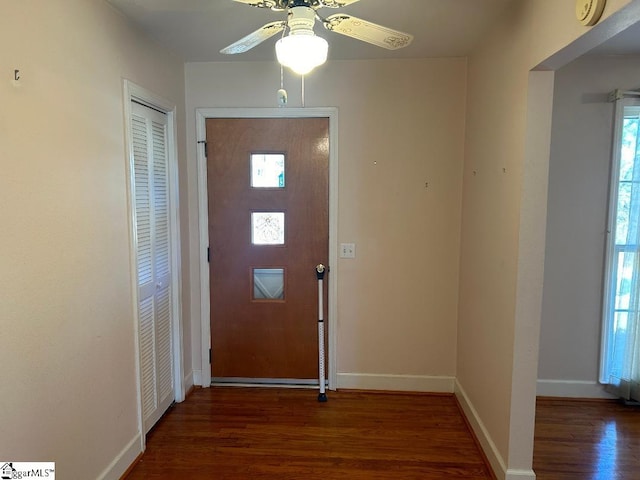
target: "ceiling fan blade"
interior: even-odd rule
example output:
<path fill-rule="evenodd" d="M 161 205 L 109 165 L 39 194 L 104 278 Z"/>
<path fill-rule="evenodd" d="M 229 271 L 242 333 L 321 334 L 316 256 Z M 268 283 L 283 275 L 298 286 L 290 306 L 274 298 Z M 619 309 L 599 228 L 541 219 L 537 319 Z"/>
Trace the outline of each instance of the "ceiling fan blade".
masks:
<path fill-rule="evenodd" d="M 324 20 L 324 25 L 329 30 L 344 35 L 391 50 L 399 49 L 407 46 L 413 41 L 413 36 L 409 34 L 395 30 L 345 14 L 335 14 Z"/>
<path fill-rule="evenodd" d="M 322 7 L 323 6 L 329 8 L 341 8 L 357 2 L 360 0 L 321 0 Z"/>
<path fill-rule="evenodd" d="M 262 27 L 230 45 L 220 50 L 220 53 L 227 54 L 236 54 L 243 53 L 251 49 L 280 32 L 286 27 L 286 21 L 277 21 L 266 24 Z"/>
<path fill-rule="evenodd" d="M 264 8 L 268 8 L 272 9 L 277 6 L 278 2 L 275 0 L 233 0 L 236 2 L 246 4 L 255 7 Z"/>
<path fill-rule="evenodd" d="M 291 4 L 288 0 L 234 0 L 234 1 L 256 7 L 263 8 L 267 8 L 278 11 L 282 11 L 290 8 Z M 341 8 L 356 2 L 360 0 L 308 0 L 306 6 L 316 9 L 323 7 L 332 8 Z"/>

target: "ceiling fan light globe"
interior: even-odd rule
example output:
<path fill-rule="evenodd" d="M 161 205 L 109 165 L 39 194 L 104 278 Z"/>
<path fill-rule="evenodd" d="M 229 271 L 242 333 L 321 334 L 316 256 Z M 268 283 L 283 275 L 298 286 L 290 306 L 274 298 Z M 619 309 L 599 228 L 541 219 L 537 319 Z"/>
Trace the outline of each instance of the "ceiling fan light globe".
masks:
<path fill-rule="evenodd" d="M 301 75 L 306 75 L 316 67 L 326 62 L 328 53 L 328 44 L 326 40 L 313 34 L 294 34 L 280 39 L 276 44 L 276 54 L 279 63 L 288 68 Z"/>

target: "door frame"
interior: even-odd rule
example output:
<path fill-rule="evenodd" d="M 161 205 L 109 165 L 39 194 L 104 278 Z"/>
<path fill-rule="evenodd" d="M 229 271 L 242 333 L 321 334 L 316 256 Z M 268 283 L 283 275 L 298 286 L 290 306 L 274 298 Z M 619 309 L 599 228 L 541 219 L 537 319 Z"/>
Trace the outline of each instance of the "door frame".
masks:
<path fill-rule="evenodd" d="M 180 219 L 178 207 L 178 170 L 176 105 L 146 89 L 126 79 L 123 82 L 123 101 L 125 129 L 127 197 L 129 216 L 131 285 L 134 322 L 134 339 L 136 362 L 136 374 L 138 409 L 138 427 L 141 439 L 141 447 L 144 452 L 146 440 L 144 433 L 144 424 L 142 404 L 142 373 L 140 360 L 138 300 L 137 254 L 135 233 L 136 229 L 134 205 L 134 173 L 132 165 L 133 149 L 131 121 L 132 115 L 131 102 L 137 102 L 167 115 L 167 153 L 169 204 L 170 240 L 172 323 L 171 328 L 173 350 L 172 355 L 173 381 L 175 402 L 184 402 L 186 389 L 184 379 L 183 348 L 183 335 L 180 254 L 181 250 L 180 237 Z"/>
<path fill-rule="evenodd" d="M 207 165 L 204 144 L 199 142 L 206 142 L 206 119 L 214 118 L 329 118 L 329 124 L 329 262 L 330 272 L 328 284 L 328 337 L 327 374 L 330 390 L 336 389 L 337 368 L 337 338 L 338 246 L 337 241 L 338 235 L 338 109 L 333 107 L 312 108 L 196 108 L 197 155 L 198 181 L 197 186 L 198 196 L 199 246 L 201 317 L 201 383 L 204 388 L 211 386 L 211 371 L 210 356 L 211 340 L 210 317 L 209 265 L 207 251 L 209 245 L 208 224 L 208 202 Z"/>

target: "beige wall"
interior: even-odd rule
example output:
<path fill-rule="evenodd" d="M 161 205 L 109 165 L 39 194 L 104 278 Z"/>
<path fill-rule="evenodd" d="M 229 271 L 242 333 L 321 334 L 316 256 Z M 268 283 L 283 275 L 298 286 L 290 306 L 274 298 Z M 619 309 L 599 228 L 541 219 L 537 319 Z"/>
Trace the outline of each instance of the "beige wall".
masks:
<path fill-rule="evenodd" d="M 611 17 L 590 32 L 588 38 L 569 44 L 588 29 L 575 24 L 573 0 L 531 0 L 513 3 L 469 60 L 466 149 L 465 153 L 458 345 L 458 385 L 474 413 L 476 429 L 500 478 L 532 478 L 531 465 L 535 389 L 543 266 L 547 176 L 553 73 L 529 73 L 539 63 L 561 51 L 563 58 L 573 59 L 622 28 L 630 20 L 626 12 L 611 16 L 629 1 L 609 1 L 603 17 Z"/>
<path fill-rule="evenodd" d="M 429 377 L 453 377 L 455 372 L 458 266 L 466 65 L 465 59 L 434 59 L 428 60 L 331 62 L 316 71 L 306 81 L 306 106 L 333 106 L 339 108 L 339 187 L 338 242 L 357 243 L 357 259 L 341 259 L 336 267 L 339 275 L 338 294 L 337 373 L 357 374 L 348 381 L 361 382 L 360 374 L 368 374 L 367 385 L 375 387 L 394 375 L 413 375 L 421 386 L 429 383 Z M 275 63 L 192 63 L 186 65 L 187 115 L 193 120 L 196 107 L 275 107 L 280 72 Z M 188 122 L 190 204 L 193 253 L 197 252 L 197 216 L 195 139 L 194 120 Z M 291 106 L 300 106 L 300 82 L 287 75 L 286 82 Z M 198 280 L 198 259 L 192 254 L 192 285 Z M 200 337 L 200 327 L 193 322 L 193 340 Z M 199 352 L 194 349 L 194 369 L 200 362 Z M 195 314 L 200 300 L 195 297 L 191 307 Z"/>
<path fill-rule="evenodd" d="M 134 332 L 129 255 L 129 233 L 123 115 L 123 78 L 127 78 L 178 105 L 180 158 L 184 160 L 184 79 L 182 62 L 150 44 L 101 0 L 22 0 L 2 2 L 0 21 L 0 56 L 3 68 L 0 83 L 0 213 L 3 228 L 0 237 L 0 369 L 3 388 L 0 397 L 0 452 L 4 460 L 29 461 L 56 461 L 59 478 L 97 479 L 138 435 Z M 12 86 L 13 68 L 21 71 L 20 88 Z M 121 472 L 111 470 L 106 478 L 117 478 Z"/>

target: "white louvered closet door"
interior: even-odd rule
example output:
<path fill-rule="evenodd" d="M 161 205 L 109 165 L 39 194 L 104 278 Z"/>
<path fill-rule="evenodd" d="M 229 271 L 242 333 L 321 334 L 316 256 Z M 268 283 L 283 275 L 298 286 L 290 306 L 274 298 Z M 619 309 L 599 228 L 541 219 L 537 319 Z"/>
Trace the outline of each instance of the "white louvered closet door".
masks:
<path fill-rule="evenodd" d="M 137 258 L 139 337 L 142 384 L 142 409 L 145 433 L 150 430 L 174 400 L 172 353 L 172 306 L 170 240 L 169 197 L 167 141 L 167 115 L 132 102 L 133 178 L 136 250 Z"/>

